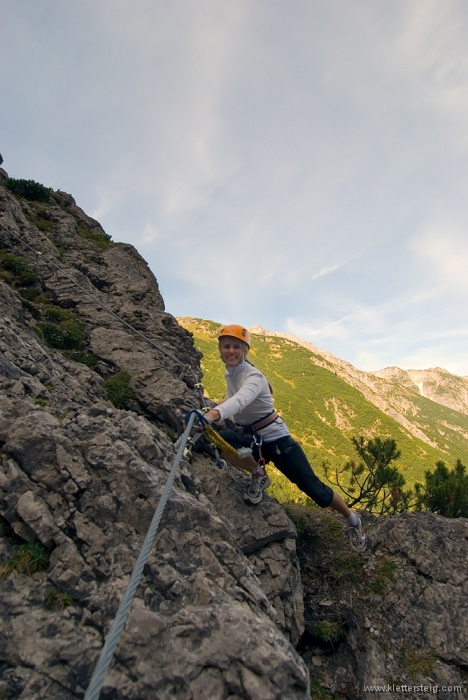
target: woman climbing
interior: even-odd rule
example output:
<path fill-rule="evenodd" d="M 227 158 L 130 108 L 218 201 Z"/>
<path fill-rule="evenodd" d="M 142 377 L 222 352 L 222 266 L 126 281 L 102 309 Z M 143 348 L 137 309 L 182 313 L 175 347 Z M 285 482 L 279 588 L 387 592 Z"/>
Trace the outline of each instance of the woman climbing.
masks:
<path fill-rule="evenodd" d="M 271 484 L 265 468 L 266 463 L 271 462 L 291 481 L 322 508 L 329 507 L 344 516 L 350 528 L 351 543 L 358 550 L 364 550 L 368 544 L 358 513 L 349 509 L 342 497 L 321 481 L 314 473 L 301 447 L 291 436 L 284 422 L 274 409 L 271 388 L 265 376 L 246 359 L 250 346 L 250 334 L 243 326 L 227 325 L 220 333 L 218 339 L 220 355 L 226 367 L 227 398 L 205 414 L 207 421 L 212 422 L 233 418 L 237 429 L 221 431 L 221 435 L 233 448 L 253 447 L 253 455 L 242 459 L 223 451 L 222 457 L 233 465 L 251 472 L 251 484 L 244 494 L 246 503 L 257 504 L 261 502 L 264 490 Z"/>

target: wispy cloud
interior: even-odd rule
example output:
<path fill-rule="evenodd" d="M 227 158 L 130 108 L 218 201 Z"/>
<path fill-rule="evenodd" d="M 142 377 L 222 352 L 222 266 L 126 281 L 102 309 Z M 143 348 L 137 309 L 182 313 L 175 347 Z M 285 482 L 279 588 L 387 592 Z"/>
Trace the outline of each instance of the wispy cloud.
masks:
<path fill-rule="evenodd" d="M 311 279 L 314 280 L 324 276 L 332 273 L 339 269 L 340 266 L 335 264 L 329 267 L 322 268 L 320 271 L 312 275 Z"/>
<path fill-rule="evenodd" d="M 80 3 L 0 0 L 8 25 L 2 36 L 0 89 L 6 109 L 0 115 L 4 164 L 13 176 L 37 179 L 73 193 L 81 207 L 99 219 L 114 239 L 135 243 L 149 262 L 161 286 L 168 310 L 177 315 L 190 314 L 293 332 L 353 362 L 392 364 L 446 354 L 446 362 L 461 362 L 468 294 L 466 259 L 468 113 L 468 5 L 462 0 L 394 0 L 391 4 L 365 0 L 349 3 L 336 0 L 293 4 L 206 0 L 169 3 L 158 0 L 84 0 Z"/>
<path fill-rule="evenodd" d="M 428 276 L 438 282 L 462 292 L 468 291 L 468 277 L 467 272 L 468 250 L 467 227 L 460 222 L 454 222 L 449 219 L 444 221 L 435 221 L 427 224 L 424 229 L 408 241 L 408 249 L 416 253 L 426 268 Z M 468 205 L 466 213 L 468 214 Z"/>

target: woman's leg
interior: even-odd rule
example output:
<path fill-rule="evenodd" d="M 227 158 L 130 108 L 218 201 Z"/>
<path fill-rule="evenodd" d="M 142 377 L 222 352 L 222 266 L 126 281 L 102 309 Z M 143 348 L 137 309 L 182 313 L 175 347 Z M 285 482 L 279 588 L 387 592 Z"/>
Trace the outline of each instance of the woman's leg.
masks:
<path fill-rule="evenodd" d="M 263 497 L 263 492 L 270 484 L 270 480 L 264 468 L 257 463 L 258 453 L 257 448 L 253 445 L 253 454 L 242 459 L 230 453 L 224 452 L 221 453 L 222 458 L 234 466 L 247 471 L 252 475 L 251 483 L 244 493 L 244 500 L 248 503 L 254 505 L 260 503 Z M 235 448 L 251 446 L 251 436 L 233 431 L 221 431 L 220 434 L 223 439 Z"/>
<path fill-rule="evenodd" d="M 345 517 L 349 526 L 350 543 L 355 550 L 361 552 L 367 548 L 367 537 L 362 527 L 360 516 L 348 507 L 342 497 L 321 481 L 314 473 L 305 454 L 299 444 L 289 437 L 279 441 L 272 445 L 268 445 L 268 457 L 287 478 L 298 486 L 302 491 L 308 495 L 322 508 L 329 507 Z"/>
<path fill-rule="evenodd" d="M 272 461 L 283 474 L 302 491 L 316 502 L 322 508 L 331 506 L 335 495 L 331 487 L 323 483 L 313 471 L 307 458 L 301 447 L 290 435 L 274 443 L 265 443 L 262 447 L 262 451 L 268 462 Z M 339 496 L 335 502 L 338 508 L 342 505 L 347 508 L 345 503 Z"/>
<path fill-rule="evenodd" d="M 246 470 L 251 473 L 255 471 L 258 465 L 252 455 L 250 455 L 242 459 L 230 453 L 226 452 L 221 452 L 221 458 L 225 460 L 237 468 Z"/>
<path fill-rule="evenodd" d="M 347 519 L 352 516 L 352 512 L 343 499 L 338 493 L 334 492 L 332 501 L 329 507 L 342 515 Z"/>

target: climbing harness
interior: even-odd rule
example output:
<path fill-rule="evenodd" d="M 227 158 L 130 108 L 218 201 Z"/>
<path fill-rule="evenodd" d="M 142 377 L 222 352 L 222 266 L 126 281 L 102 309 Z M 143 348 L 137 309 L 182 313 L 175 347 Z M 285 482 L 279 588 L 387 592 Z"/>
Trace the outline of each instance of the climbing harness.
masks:
<path fill-rule="evenodd" d="M 156 343 L 121 317 L 87 290 L 78 282 L 66 272 L 53 260 L 31 246 L 21 237 L 0 223 L 0 228 L 10 234 L 22 244 L 36 255 L 52 265 L 65 277 L 69 280 L 86 295 L 92 299 L 94 303 L 102 308 L 134 333 L 143 339 L 150 345 L 170 359 L 183 369 L 178 379 L 182 380 L 185 376 L 190 376 L 194 382 L 194 387 L 198 390 L 201 406 L 206 407 L 202 384 L 198 381 L 198 377 L 190 364 L 185 364 L 160 345 Z"/>
<path fill-rule="evenodd" d="M 260 419 L 249 425 L 242 425 L 236 424 L 236 431 L 242 433 L 255 434 L 259 430 L 268 426 L 274 422 L 279 418 L 279 414 L 273 409 L 268 415 L 261 419 Z"/>
<path fill-rule="evenodd" d="M 252 436 L 252 445 L 256 445 L 258 452 L 258 457 L 257 462 L 258 466 L 264 469 L 265 467 L 266 462 L 262 455 L 261 449 L 262 441 L 263 443 L 262 437 L 258 433 L 254 433 Z"/>

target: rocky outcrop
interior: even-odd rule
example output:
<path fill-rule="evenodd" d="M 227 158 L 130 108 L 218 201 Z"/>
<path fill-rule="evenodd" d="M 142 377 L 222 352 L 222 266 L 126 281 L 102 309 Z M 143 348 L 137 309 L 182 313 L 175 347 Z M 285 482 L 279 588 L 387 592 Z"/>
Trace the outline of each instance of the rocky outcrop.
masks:
<path fill-rule="evenodd" d="M 416 390 L 422 395 L 449 408 L 468 414 L 468 377 L 454 375 L 446 370 L 439 367 L 423 370 L 404 370 L 394 367 L 390 367 L 371 373 L 385 379 L 393 379 L 405 386 L 409 387 L 412 391 Z"/>
<path fill-rule="evenodd" d="M 303 602 L 303 593 L 296 551 L 296 529 L 283 510 L 278 508 L 276 501 L 266 496 L 258 507 L 253 508 L 244 503 L 242 496 L 245 486 L 245 478 L 236 470 L 229 468 L 224 472 L 221 479 L 211 463 L 199 461 L 195 467 L 196 474 L 200 479 L 204 492 L 220 513 L 228 520 L 230 529 L 234 533 L 241 550 L 247 557 L 264 591 L 275 610 L 277 624 L 294 644 L 298 642 L 304 629 Z"/>
<path fill-rule="evenodd" d="M 1 227 L 0 233 L 3 267 L 0 288 L 0 493 L 2 577 L 0 581 L 0 695 L 27 700 L 52 699 L 69 700 L 83 696 L 174 459 L 173 434 L 184 410 L 198 404 L 199 357 L 190 337 L 165 310 L 154 276 L 132 246 L 111 243 L 98 224 L 84 214 L 69 195 L 56 192 L 46 205 L 15 198 L 0 185 L 0 222 L 43 255 L 38 257 Z M 220 472 L 209 458 L 197 454 L 191 463 L 183 460 L 101 697 L 118 698 L 247 699 L 309 698 L 309 674 L 294 647 L 303 629 L 302 591 L 295 548 L 296 530 L 277 503 L 269 498 L 254 516 L 241 499 L 247 478 L 235 469 Z M 130 392 L 122 410 L 107 400 L 107 381 L 120 373 L 128 377 Z M 135 335 L 84 293 L 88 292 L 167 351 L 177 363 Z M 65 344 L 72 338 L 71 349 L 50 347 L 50 343 Z"/>
<path fill-rule="evenodd" d="M 468 638 L 468 519 L 449 520 L 431 513 L 408 513 L 382 518 L 365 517 L 366 527 L 369 537 L 369 550 L 361 557 L 349 551 L 342 538 L 340 521 L 327 513 L 314 513 L 301 531 L 301 560 L 305 597 L 306 633 L 302 642 L 303 655 L 317 683 L 331 693 L 350 698 L 371 700 L 377 694 L 386 700 L 400 695 L 411 698 L 441 697 L 445 700 L 462 700 L 467 693 Z"/>

